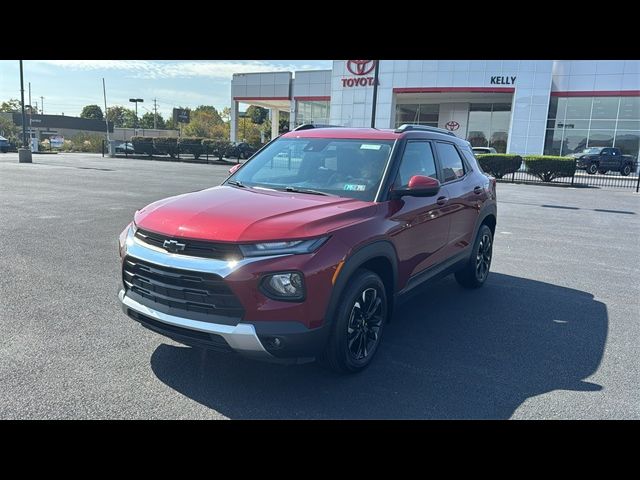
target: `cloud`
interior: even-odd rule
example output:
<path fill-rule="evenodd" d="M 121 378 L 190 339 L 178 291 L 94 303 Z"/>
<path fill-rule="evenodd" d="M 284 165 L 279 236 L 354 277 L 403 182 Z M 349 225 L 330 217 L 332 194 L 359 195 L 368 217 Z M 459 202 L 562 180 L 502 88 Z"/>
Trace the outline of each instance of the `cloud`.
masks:
<path fill-rule="evenodd" d="M 279 64 L 262 61 L 184 61 L 162 62 L 142 60 L 38 60 L 39 63 L 77 71 L 112 70 L 128 72 L 132 78 L 149 79 L 176 78 L 188 78 L 201 77 L 213 79 L 231 79 L 233 73 L 244 73 L 282 71 L 319 68 L 308 65 Z"/>

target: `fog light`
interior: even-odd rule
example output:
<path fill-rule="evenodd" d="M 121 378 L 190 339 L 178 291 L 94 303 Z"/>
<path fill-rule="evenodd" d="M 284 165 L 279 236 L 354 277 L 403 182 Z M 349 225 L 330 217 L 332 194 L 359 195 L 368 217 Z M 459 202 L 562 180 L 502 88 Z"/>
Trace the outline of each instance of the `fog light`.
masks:
<path fill-rule="evenodd" d="M 269 275 L 263 281 L 263 285 L 264 289 L 269 296 L 280 299 L 301 300 L 304 296 L 304 281 L 301 273 L 297 272 L 285 272 Z"/>

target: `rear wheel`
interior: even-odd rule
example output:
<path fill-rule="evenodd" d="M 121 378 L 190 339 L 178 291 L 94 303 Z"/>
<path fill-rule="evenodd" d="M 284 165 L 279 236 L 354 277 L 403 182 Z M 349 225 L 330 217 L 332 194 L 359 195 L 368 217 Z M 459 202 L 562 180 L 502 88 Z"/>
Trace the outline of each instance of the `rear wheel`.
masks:
<path fill-rule="evenodd" d="M 620 174 L 623 176 L 628 176 L 631 172 L 631 166 L 628 164 L 621 169 Z"/>
<path fill-rule="evenodd" d="M 598 172 L 598 166 L 594 163 L 593 163 L 589 165 L 586 170 L 587 173 L 592 175 Z"/>
<path fill-rule="evenodd" d="M 607 172 L 607 170 L 603 169 L 598 169 L 598 173 L 601 174 L 606 174 Z"/>
<path fill-rule="evenodd" d="M 491 229 L 486 225 L 482 225 L 477 235 L 472 252 L 472 254 L 469 260 L 462 269 L 455 273 L 455 277 L 458 283 L 466 288 L 479 288 L 484 284 L 488 276 L 492 258 L 493 238 Z"/>
<path fill-rule="evenodd" d="M 339 373 L 355 373 L 363 370 L 371 363 L 380 343 L 384 326 L 388 313 L 388 306 L 385 286 L 378 275 L 368 270 L 361 269 L 356 271 L 342 295 L 336 311 L 331 335 L 324 352 L 320 358 L 320 362 Z"/>

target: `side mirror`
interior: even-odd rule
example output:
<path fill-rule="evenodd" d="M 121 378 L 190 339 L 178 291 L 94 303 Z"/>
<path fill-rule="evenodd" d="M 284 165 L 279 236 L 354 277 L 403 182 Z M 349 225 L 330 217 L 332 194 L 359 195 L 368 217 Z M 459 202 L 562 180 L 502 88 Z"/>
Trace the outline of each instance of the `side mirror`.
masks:
<path fill-rule="evenodd" d="M 392 192 L 393 197 L 398 198 L 403 196 L 426 197 L 435 196 L 440 190 L 441 186 L 439 181 L 431 177 L 420 175 L 414 175 L 410 179 L 406 188 L 394 190 Z"/>
<path fill-rule="evenodd" d="M 233 166 L 229 169 L 229 174 L 231 175 L 235 173 L 241 165 L 242 164 L 237 164 Z"/>

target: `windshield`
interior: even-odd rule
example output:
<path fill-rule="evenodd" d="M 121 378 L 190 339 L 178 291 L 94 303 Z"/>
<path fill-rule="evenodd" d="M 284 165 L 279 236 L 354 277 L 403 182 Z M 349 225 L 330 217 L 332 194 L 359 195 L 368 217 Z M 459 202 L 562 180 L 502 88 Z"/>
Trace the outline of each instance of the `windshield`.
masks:
<path fill-rule="evenodd" d="M 283 138 L 274 142 L 256 155 L 242 168 L 224 183 L 238 182 L 243 186 L 267 188 L 286 191 L 334 195 L 373 202 L 393 145 L 393 140 L 371 140 L 308 138 Z"/>
<path fill-rule="evenodd" d="M 597 154 L 601 152 L 603 148 L 599 147 L 594 147 L 590 148 L 584 149 L 582 153 L 588 153 Z"/>

